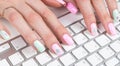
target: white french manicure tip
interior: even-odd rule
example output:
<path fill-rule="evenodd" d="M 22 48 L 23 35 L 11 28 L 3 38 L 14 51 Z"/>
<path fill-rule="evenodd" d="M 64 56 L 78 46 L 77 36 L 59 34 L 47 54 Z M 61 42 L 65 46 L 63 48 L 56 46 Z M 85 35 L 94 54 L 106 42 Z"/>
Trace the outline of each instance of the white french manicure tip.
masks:
<path fill-rule="evenodd" d="M 11 38 L 10 37 L 8 33 L 3 30 L 0 30 L 0 35 L 1 35 L 3 39 L 7 40 Z"/>
<path fill-rule="evenodd" d="M 92 35 L 97 35 L 98 34 L 97 29 L 97 27 L 95 23 L 92 23 L 91 26 L 91 31 Z"/>

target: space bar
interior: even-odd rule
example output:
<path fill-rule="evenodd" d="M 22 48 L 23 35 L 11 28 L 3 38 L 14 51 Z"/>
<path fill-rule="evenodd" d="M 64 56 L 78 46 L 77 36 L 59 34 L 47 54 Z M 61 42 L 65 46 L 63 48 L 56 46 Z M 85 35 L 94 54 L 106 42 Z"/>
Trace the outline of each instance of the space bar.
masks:
<path fill-rule="evenodd" d="M 83 18 L 82 14 L 78 13 L 80 14 L 74 14 L 70 13 L 58 19 L 60 20 L 60 21 L 65 27 L 75 22 L 76 21 L 77 21 Z"/>

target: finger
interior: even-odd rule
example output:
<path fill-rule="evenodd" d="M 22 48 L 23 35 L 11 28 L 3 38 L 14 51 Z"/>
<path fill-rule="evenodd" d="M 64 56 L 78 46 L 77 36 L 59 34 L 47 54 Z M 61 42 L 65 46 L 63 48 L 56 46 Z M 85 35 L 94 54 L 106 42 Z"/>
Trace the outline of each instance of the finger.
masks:
<path fill-rule="evenodd" d="M 10 21 L 10 22 L 20 33 L 30 45 L 35 47 L 38 51 L 42 52 L 45 51 L 45 47 L 44 47 L 36 36 L 36 35 L 27 24 L 25 20 L 23 18 L 17 11 L 12 8 L 7 8 L 9 9 L 6 9 L 4 13 L 4 17 L 9 21 Z"/>
<path fill-rule="evenodd" d="M 108 6 L 109 12 L 110 10 L 111 17 L 113 17 L 116 22 L 117 20 L 118 15 L 119 17 L 119 12 L 117 8 L 117 1 L 115 0 L 106 0 Z"/>
<path fill-rule="evenodd" d="M 107 32 L 112 35 L 115 35 L 116 33 L 115 26 L 114 28 L 113 22 L 109 14 L 110 13 L 108 13 L 103 0 L 99 0 L 95 1 L 97 0 L 92 0 L 93 5 L 98 16 L 100 20 L 104 26 Z"/>
<path fill-rule="evenodd" d="M 76 8 L 77 6 L 77 5 L 75 1 L 76 0 L 65 0 L 68 4 L 68 2 L 72 3 Z"/>
<path fill-rule="evenodd" d="M 67 2 L 66 7 L 71 13 L 76 14 L 78 11 L 77 6 L 74 0 L 64 0 Z"/>
<path fill-rule="evenodd" d="M 18 9 L 25 18 L 31 27 L 38 33 L 39 33 L 39 34 L 44 41 L 46 46 L 52 51 L 53 51 L 58 55 L 64 54 L 63 53 L 63 51 L 59 43 L 59 42 L 55 36 L 47 26 L 43 20 L 41 16 L 34 11 L 27 5 L 23 4 L 25 5 L 21 5 L 23 6 L 18 8 Z M 37 4 L 36 1 L 38 0 L 35 0 L 34 3 Z M 40 8 L 41 8 L 45 8 L 41 6 Z M 39 10 L 41 11 L 43 9 Z M 59 52 L 56 51 L 59 50 Z M 26 9 L 28 10 L 23 10 Z"/>
<path fill-rule="evenodd" d="M 89 31 L 90 31 L 92 35 L 96 35 L 97 34 L 97 30 L 96 21 L 94 13 L 93 8 L 91 4 L 90 0 L 83 0 L 85 1 L 81 0 L 76 0 L 78 6 L 80 10 L 84 17 L 85 22 Z"/>
<path fill-rule="evenodd" d="M 0 21 L 0 35 L 3 39 L 7 40 L 10 39 L 10 33 L 8 29 L 1 23 L 2 21 L 1 19 Z"/>
<path fill-rule="evenodd" d="M 43 3 L 39 1 L 37 2 L 37 0 L 36 1 L 36 2 L 32 3 L 34 2 L 29 2 L 30 5 L 41 15 L 47 24 L 52 30 L 54 33 L 58 38 L 59 39 L 64 43 L 70 45 L 72 45 L 74 43 L 70 35 L 66 29 L 64 27 L 58 20 L 56 16 L 46 7 Z M 42 10 L 40 7 L 36 7 L 39 6 L 44 7 Z M 40 6 L 40 4 L 41 4 L 41 5 Z M 49 16 L 50 16 L 50 17 L 49 18 Z M 58 31 L 58 29 L 59 29 L 59 30 Z"/>
<path fill-rule="evenodd" d="M 51 6 L 56 7 L 60 7 L 66 4 L 63 0 L 42 0 L 45 4 Z"/>

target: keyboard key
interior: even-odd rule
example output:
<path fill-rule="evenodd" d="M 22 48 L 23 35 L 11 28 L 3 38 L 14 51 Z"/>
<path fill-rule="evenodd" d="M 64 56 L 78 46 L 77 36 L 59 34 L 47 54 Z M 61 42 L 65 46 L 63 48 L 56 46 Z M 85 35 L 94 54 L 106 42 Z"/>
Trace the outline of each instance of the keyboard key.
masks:
<path fill-rule="evenodd" d="M 8 44 L 4 44 L 0 46 L 0 53 L 1 53 L 9 49 L 10 49 L 10 45 L 7 43 Z"/>
<path fill-rule="evenodd" d="M 117 56 L 120 60 L 120 52 Z"/>
<path fill-rule="evenodd" d="M 109 59 L 105 64 L 108 66 L 116 66 L 117 63 L 118 65 L 119 61 L 117 58 L 111 58 L 113 59 Z"/>
<path fill-rule="evenodd" d="M 120 66 L 120 63 L 119 63 L 115 66 Z"/>
<path fill-rule="evenodd" d="M 83 18 L 81 21 L 82 26 L 83 24 L 85 28 L 86 27 L 87 27 Z"/>
<path fill-rule="evenodd" d="M 63 66 L 68 66 L 76 61 L 74 57 L 70 54 L 65 54 L 67 55 L 62 55 L 64 56 L 60 57 L 60 61 L 65 65 Z"/>
<path fill-rule="evenodd" d="M 81 33 L 77 35 L 73 37 L 73 38 L 78 45 L 80 45 L 88 41 L 88 38 Z"/>
<path fill-rule="evenodd" d="M 24 66 L 38 66 L 38 64 L 32 59 L 26 61 L 21 65 Z"/>
<path fill-rule="evenodd" d="M 120 24 L 119 20 L 120 20 L 120 17 L 118 17 L 119 19 L 117 21 L 119 22 L 113 22 L 114 24 L 114 26 L 116 26 Z"/>
<path fill-rule="evenodd" d="M 52 59 L 45 51 L 44 53 L 37 55 L 36 58 L 41 65 L 43 65 L 48 62 Z"/>
<path fill-rule="evenodd" d="M 84 34 L 90 39 L 92 39 L 96 37 L 98 35 L 95 36 L 91 35 L 91 33 L 87 30 L 83 32 L 85 33 Z"/>
<path fill-rule="evenodd" d="M 0 60 L 0 66 L 10 66 L 10 64 L 5 60 L 7 59 L 2 59 L 4 60 Z"/>
<path fill-rule="evenodd" d="M 20 37 L 19 38 L 15 38 L 17 39 L 11 41 L 12 44 L 16 50 L 18 50 L 26 46 L 27 45 L 24 40 Z"/>
<path fill-rule="evenodd" d="M 74 14 L 70 13 L 58 19 L 61 21 L 61 22 L 65 27 L 79 20 L 83 18 L 82 14 Z M 73 17 L 74 17 L 74 18 L 73 19 Z M 68 18 L 69 18 L 69 19 L 68 20 Z"/>
<path fill-rule="evenodd" d="M 97 44 L 96 42 L 92 41 L 91 41 L 87 43 L 83 46 L 90 52 L 93 52 L 100 48 Z"/>
<path fill-rule="evenodd" d="M 51 62 L 46 66 L 63 66 L 59 63 L 61 62 L 59 62 L 56 60 Z"/>
<path fill-rule="evenodd" d="M 104 46 L 111 42 L 111 40 L 104 35 L 102 35 L 98 37 L 95 39 L 101 46 Z"/>
<path fill-rule="evenodd" d="M 119 38 L 120 37 L 120 33 L 117 31 L 116 30 L 116 35 L 112 35 L 114 36 L 107 34 L 109 33 L 106 34 L 110 39 L 114 40 Z"/>
<path fill-rule="evenodd" d="M 116 27 L 118 28 L 117 29 L 120 31 L 120 25 Z"/>
<path fill-rule="evenodd" d="M 23 60 L 24 62 L 24 59 L 20 53 L 18 52 L 14 54 L 9 57 L 9 59 L 13 65 L 15 65 L 22 62 Z"/>
<path fill-rule="evenodd" d="M 73 55 L 78 59 L 80 59 L 88 55 L 88 52 L 82 47 L 80 47 L 72 51 Z"/>
<path fill-rule="evenodd" d="M 76 45 L 75 44 L 71 45 L 73 46 L 63 45 L 62 46 L 65 50 L 66 51 L 68 52 L 69 51 L 76 47 Z"/>
<path fill-rule="evenodd" d="M 76 33 L 78 33 L 84 30 L 85 29 L 84 26 L 83 26 L 78 22 L 70 26 L 72 30 Z"/>
<path fill-rule="evenodd" d="M 24 57 L 29 58 L 37 54 L 37 51 L 35 49 L 34 50 L 32 46 L 30 46 L 22 50 L 22 53 L 26 56 Z"/>
<path fill-rule="evenodd" d="M 107 47 L 106 47 L 102 49 L 98 52 L 106 59 L 107 59 L 114 55 L 115 54 L 113 50 L 111 48 Z"/>
<path fill-rule="evenodd" d="M 79 62 L 74 65 L 76 66 L 91 66 L 86 60 L 83 60 L 79 61 Z"/>
<path fill-rule="evenodd" d="M 102 65 L 98 65 L 101 66 L 106 66 L 104 64 L 100 64 Z"/>
<path fill-rule="evenodd" d="M 111 44 L 110 45 L 111 48 L 115 50 L 113 51 L 120 52 L 120 41 L 118 40 L 117 40 Z"/>
<path fill-rule="evenodd" d="M 70 28 L 66 28 L 72 37 L 74 34 Z"/>
<path fill-rule="evenodd" d="M 65 8 L 56 8 L 50 7 L 49 6 L 50 10 L 52 10 L 54 14 L 58 17 L 62 16 L 70 12 Z"/>
<path fill-rule="evenodd" d="M 59 56 L 55 54 L 50 51 L 49 50 L 50 55 L 54 58 L 57 58 Z"/>
<path fill-rule="evenodd" d="M 102 23 L 98 24 L 98 31 L 101 33 L 105 32 L 105 28 L 104 28 Z"/>
<path fill-rule="evenodd" d="M 91 55 L 86 59 L 94 66 L 95 66 L 102 62 L 103 60 L 101 56 L 96 53 L 95 53 Z"/>

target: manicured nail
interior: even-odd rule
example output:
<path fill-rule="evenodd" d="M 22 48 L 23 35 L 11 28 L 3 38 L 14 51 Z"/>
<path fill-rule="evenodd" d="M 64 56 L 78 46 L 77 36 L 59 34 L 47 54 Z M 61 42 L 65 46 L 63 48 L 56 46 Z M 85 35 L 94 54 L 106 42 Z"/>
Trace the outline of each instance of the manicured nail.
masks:
<path fill-rule="evenodd" d="M 98 34 L 97 27 L 95 23 L 92 23 L 91 26 L 91 31 L 92 35 L 97 35 Z"/>
<path fill-rule="evenodd" d="M 45 47 L 39 40 L 35 40 L 37 41 L 34 41 L 34 47 L 40 52 L 41 52 L 45 51 Z"/>
<path fill-rule="evenodd" d="M 67 4 L 62 0 L 55 0 L 57 1 L 63 5 Z"/>
<path fill-rule="evenodd" d="M 116 30 L 113 24 L 114 23 L 110 23 L 109 22 L 108 27 L 112 35 L 115 35 L 116 34 Z"/>
<path fill-rule="evenodd" d="M 11 38 L 10 37 L 8 33 L 3 30 L 0 30 L 0 35 L 1 35 L 3 39 L 7 40 Z"/>
<path fill-rule="evenodd" d="M 66 6 L 66 7 L 71 13 L 75 14 L 79 11 L 78 10 L 72 3 L 68 2 Z"/>
<path fill-rule="evenodd" d="M 74 43 L 74 42 L 71 37 L 67 34 L 64 34 L 63 37 L 64 41 L 69 45 L 73 45 Z"/>
<path fill-rule="evenodd" d="M 113 12 L 113 15 L 114 21 L 117 21 L 117 17 L 119 16 L 119 12 L 116 8 Z"/>
<path fill-rule="evenodd" d="M 59 56 L 63 54 L 65 52 L 61 49 L 63 48 L 59 48 L 61 47 L 57 44 L 53 44 L 52 47 L 53 51 Z"/>

